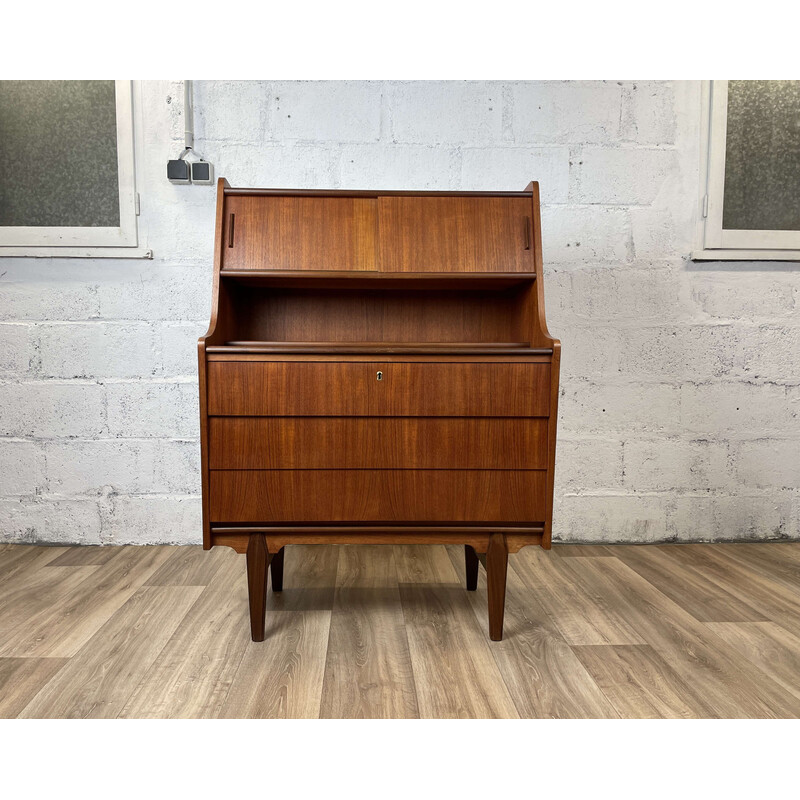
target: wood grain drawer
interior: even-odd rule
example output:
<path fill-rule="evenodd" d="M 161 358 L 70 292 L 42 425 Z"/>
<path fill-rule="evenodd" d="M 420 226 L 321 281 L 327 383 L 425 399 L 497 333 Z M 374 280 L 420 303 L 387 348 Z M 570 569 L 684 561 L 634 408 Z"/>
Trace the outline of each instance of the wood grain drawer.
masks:
<path fill-rule="evenodd" d="M 223 416 L 445 416 L 526 417 L 547 416 L 549 411 L 550 364 L 518 362 L 297 362 L 275 361 L 227 362 L 215 361 L 208 364 L 208 414 Z"/>
<path fill-rule="evenodd" d="M 212 523 L 326 522 L 537 522 L 545 519 L 545 497 L 546 471 L 473 470 L 211 470 L 210 475 L 210 508 Z"/>
<path fill-rule="evenodd" d="M 547 418 L 341 417 L 211 417 L 209 421 L 210 469 L 545 469 L 547 465 Z"/>

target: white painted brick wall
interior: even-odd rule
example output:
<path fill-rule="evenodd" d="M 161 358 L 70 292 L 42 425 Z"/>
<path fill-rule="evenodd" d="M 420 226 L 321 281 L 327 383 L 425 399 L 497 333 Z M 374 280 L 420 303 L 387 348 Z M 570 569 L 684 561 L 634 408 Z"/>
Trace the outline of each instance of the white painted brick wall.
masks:
<path fill-rule="evenodd" d="M 624 84 L 621 118 L 621 135 L 623 139 L 646 145 L 672 145 L 675 141 L 676 117 L 672 101 L 673 86 L 668 82 L 643 81 Z"/>
<path fill-rule="evenodd" d="M 0 498 L 0 526 L 5 541 L 28 543 L 44 542 L 66 544 L 98 544 L 102 541 L 101 508 L 96 499 L 89 497 L 66 499 L 51 495 L 32 498 Z"/>
<path fill-rule="evenodd" d="M 725 490 L 731 483 L 729 444 L 704 440 L 690 441 L 680 438 L 661 438 L 649 440 L 644 438 L 625 441 L 623 447 L 624 452 L 623 461 L 624 485 L 636 490 L 657 492 Z"/>
<path fill-rule="evenodd" d="M 629 210 L 625 208 L 602 206 L 545 205 L 542 210 L 543 257 L 549 269 L 567 265 L 577 267 L 589 264 L 608 266 L 626 264 L 631 260 L 633 249 L 631 235 Z"/>
<path fill-rule="evenodd" d="M 562 371 L 561 392 L 559 408 L 559 430 L 575 434 L 580 432 L 595 433 L 618 433 L 621 437 L 660 434 L 679 435 L 682 431 L 681 387 L 671 383 L 620 381 L 610 376 L 605 380 L 588 381 L 565 367 Z M 562 464 L 557 464 L 557 475 L 561 472 Z"/>
<path fill-rule="evenodd" d="M 339 183 L 341 188 L 356 189 L 371 185 L 375 174 L 381 174 L 384 188 L 401 189 L 418 188 L 424 190 L 443 190 L 458 179 L 461 161 L 460 154 L 456 150 L 443 147 L 436 148 L 420 145 L 397 145 L 388 150 L 383 143 L 346 145 L 342 148 L 339 160 Z"/>
<path fill-rule="evenodd" d="M 800 483 L 800 443 L 796 440 L 765 439 L 739 443 L 737 464 L 738 478 L 743 485 L 762 489 L 781 488 L 793 491 Z"/>
<path fill-rule="evenodd" d="M 19 496 L 40 494 L 44 491 L 46 484 L 46 465 L 44 448 L 41 442 L 26 440 L 17 440 L 9 438 L 3 441 L 3 445 L 0 449 L 0 474 L 2 478 L 2 492 L 5 499 Z"/>
<path fill-rule="evenodd" d="M 0 384 L 0 437 L 29 437 L 39 439 L 47 439 L 51 437 L 94 437 L 103 435 L 107 429 L 106 399 L 104 389 L 100 383 L 84 381 L 28 381 L 29 375 L 22 375 L 23 382 L 3 380 Z"/>
<path fill-rule="evenodd" d="M 135 378 L 141 376 L 150 377 L 160 371 L 156 356 L 155 333 L 152 327 L 146 323 L 109 323 L 96 321 L 87 323 L 46 323 L 38 326 L 40 357 L 39 373 L 42 378 Z"/>
<path fill-rule="evenodd" d="M 329 141 L 340 143 L 347 142 L 374 142 L 379 140 L 381 135 L 382 97 L 384 85 L 380 82 L 343 83 L 337 82 L 312 81 L 308 82 L 277 82 L 266 95 L 269 103 L 269 119 L 268 138 L 279 143 L 290 141 L 312 142 Z M 264 103 L 265 95 L 261 95 L 260 103 Z"/>
<path fill-rule="evenodd" d="M 232 185 L 325 188 L 522 189 L 531 178 L 541 181 L 547 310 L 550 329 L 564 341 L 554 536 L 569 541 L 639 541 L 800 538 L 800 271 L 792 264 L 695 264 L 689 261 L 698 179 L 700 92 L 697 83 L 648 81 L 564 82 L 199 82 L 195 83 L 196 147 Z M 199 463 L 196 340 L 206 328 L 210 306 L 215 188 L 171 185 L 163 177 L 165 161 L 181 151 L 184 124 L 180 81 L 151 81 L 142 83 L 141 232 L 155 260 L 1 259 L 0 269 L 0 540 L 63 542 L 197 542 L 200 538 Z"/>
<path fill-rule="evenodd" d="M 432 145 L 452 144 L 491 147 L 503 140 L 503 85 L 496 82 L 451 82 L 421 81 L 389 84 L 387 90 L 390 142 Z"/>
<path fill-rule="evenodd" d="M 650 148 L 607 148 L 583 147 L 576 151 L 571 163 L 573 179 L 570 195 L 572 202 L 611 205 L 648 205 L 654 201 L 665 182 L 678 173 L 678 153 L 674 150 Z"/>
<path fill-rule="evenodd" d="M 170 381 L 115 382 L 106 386 L 108 433 L 115 437 L 135 437 L 194 438 L 199 436 L 199 405 L 196 381 L 176 380 Z"/>
<path fill-rule="evenodd" d="M 509 95 L 509 114 L 514 141 L 518 144 L 535 145 L 550 142 L 582 144 L 615 144 L 619 142 L 622 89 L 622 85 L 615 82 L 558 82 L 540 83 L 520 83 L 512 86 Z"/>
<path fill-rule="evenodd" d="M 469 148 L 462 151 L 461 185 L 463 189 L 470 191 L 491 190 L 520 190 L 520 175 L 540 175 L 541 197 L 543 203 L 563 204 L 567 202 L 569 187 L 569 152 L 567 148 L 552 148 L 510 147 L 488 151 L 483 148 Z"/>

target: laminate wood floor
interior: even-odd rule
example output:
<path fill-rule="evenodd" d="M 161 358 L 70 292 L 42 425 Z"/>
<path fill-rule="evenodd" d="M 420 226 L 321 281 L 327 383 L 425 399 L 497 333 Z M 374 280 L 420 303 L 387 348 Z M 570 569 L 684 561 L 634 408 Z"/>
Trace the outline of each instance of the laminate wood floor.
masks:
<path fill-rule="evenodd" d="M 0 717 L 359 718 L 795 718 L 800 716 L 800 543 L 641 546 L 555 546 L 550 553 L 531 546 L 510 557 L 504 641 L 493 643 L 488 638 L 485 573 L 481 569 L 477 592 L 465 591 L 463 548 L 438 546 L 296 546 L 287 548 L 283 592 L 269 595 L 265 642 L 250 642 L 244 558 L 224 547 L 205 552 L 199 547 L 44 547 L 0 544 Z"/>

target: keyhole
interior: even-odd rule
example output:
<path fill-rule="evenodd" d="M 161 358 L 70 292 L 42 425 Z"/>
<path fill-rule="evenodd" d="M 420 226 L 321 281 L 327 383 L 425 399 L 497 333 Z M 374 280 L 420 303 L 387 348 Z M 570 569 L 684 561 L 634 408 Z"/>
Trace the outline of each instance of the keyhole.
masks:
<path fill-rule="evenodd" d="M 380 371 L 378 371 L 376 377 L 378 381 L 382 381 L 383 377 L 383 373 Z"/>

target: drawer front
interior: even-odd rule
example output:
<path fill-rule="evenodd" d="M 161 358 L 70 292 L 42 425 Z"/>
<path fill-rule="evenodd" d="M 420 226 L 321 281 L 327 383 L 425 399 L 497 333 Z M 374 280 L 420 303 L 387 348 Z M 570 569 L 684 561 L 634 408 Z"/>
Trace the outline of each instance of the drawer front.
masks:
<path fill-rule="evenodd" d="M 547 416 L 549 412 L 550 379 L 550 365 L 540 363 L 422 363 L 400 362 L 377 366 L 383 373 L 383 379 L 378 384 L 380 399 L 378 413 L 393 416 L 476 416 L 525 417 Z"/>
<path fill-rule="evenodd" d="M 376 200 L 367 198 L 329 197 L 297 197 L 277 196 L 255 197 L 226 197 L 223 234 L 222 269 L 329 270 L 373 270 L 377 269 L 376 248 Z"/>
<path fill-rule="evenodd" d="M 480 362 L 254 362 L 209 362 L 208 367 L 208 414 L 223 416 L 439 416 L 529 417 L 547 416 L 549 412 L 550 366 L 542 363 Z"/>
<path fill-rule="evenodd" d="M 444 272 L 534 272 L 531 198 L 402 197 L 382 197 L 378 199 L 379 241 L 379 263 L 381 271 Z"/>
<path fill-rule="evenodd" d="M 370 404 L 376 380 L 375 372 L 367 363 L 323 362 L 209 362 L 208 367 L 208 414 L 213 415 L 323 416 L 362 416 L 370 414 Z"/>
<path fill-rule="evenodd" d="M 210 469 L 545 469 L 547 465 L 547 418 L 325 417 L 211 417 L 209 421 Z"/>
<path fill-rule="evenodd" d="M 214 470 L 210 472 L 211 521 L 215 523 L 388 522 L 440 523 L 449 522 L 539 522 L 545 519 L 545 497 L 546 471 L 472 470 Z"/>

